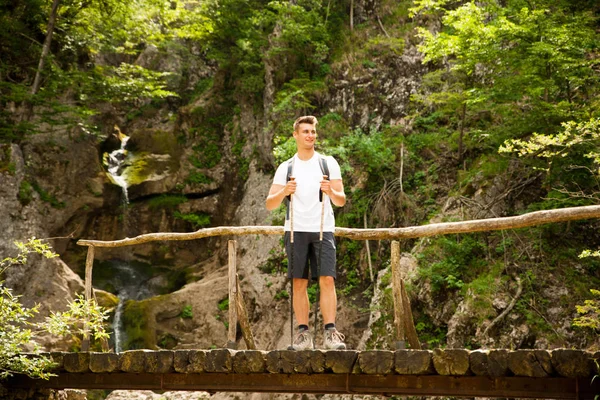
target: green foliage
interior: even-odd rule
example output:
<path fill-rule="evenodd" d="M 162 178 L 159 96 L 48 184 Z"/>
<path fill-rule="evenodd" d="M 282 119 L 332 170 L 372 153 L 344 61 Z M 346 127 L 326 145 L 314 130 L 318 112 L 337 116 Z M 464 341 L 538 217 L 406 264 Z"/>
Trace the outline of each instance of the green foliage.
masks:
<path fill-rule="evenodd" d="M 37 183 L 38 182 L 32 181 L 31 185 L 35 191 L 39 194 L 41 200 L 49 204 L 53 207 L 59 209 L 63 208 L 67 205 L 65 203 L 57 200 L 55 196 L 48 192 Z"/>
<path fill-rule="evenodd" d="M 548 196 L 556 198 L 563 197 L 563 199 L 574 198 L 588 199 L 597 197 L 600 161 L 600 119 L 592 118 L 581 122 L 571 121 L 561 124 L 562 128 L 561 132 L 550 134 L 543 134 L 535 133 L 527 139 L 519 139 L 507 140 L 499 149 L 499 153 L 515 153 L 521 157 L 527 157 L 542 160 L 542 163 L 534 164 L 534 168 L 544 170 L 547 174 L 548 183 L 554 186 L 558 186 L 555 193 Z"/>
<path fill-rule="evenodd" d="M 443 326 L 434 326 L 431 321 L 428 317 L 423 316 L 415 321 L 415 327 L 420 341 L 426 343 L 429 348 L 437 348 L 441 347 L 446 343 L 447 327 Z"/>
<path fill-rule="evenodd" d="M 192 147 L 194 153 L 189 159 L 190 163 L 196 168 L 201 169 L 214 167 L 221 161 L 222 155 L 220 147 L 221 138 L 217 132 L 209 130 L 200 136 L 196 145 Z"/>
<path fill-rule="evenodd" d="M 218 309 L 221 311 L 225 311 L 229 309 L 229 298 L 226 298 L 221 301 L 220 301 L 218 305 Z"/>
<path fill-rule="evenodd" d="M 287 299 L 289 298 L 289 294 L 287 290 L 281 290 L 275 294 L 274 299 L 277 300 Z"/>
<path fill-rule="evenodd" d="M 171 195 L 163 194 L 163 195 L 156 197 L 151 198 L 148 202 L 149 208 L 154 210 L 159 209 L 172 209 L 188 201 L 187 197 L 180 195 Z"/>
<path fill-rule="evenodd" d="M 600 332 L 600 290 L 590 289 L 590 293 L 595 299 L 585 300 L 583 305 L 576 305 L 576 311 L 580 315 L 573 320 L 573 326 L 583 328 L 589 328 L 596 333 Z"/>
<path fill-rule="evenodd" d="M 25 307 L 20 303 L 19 296 L 13 295 L 12 290 L 0 282 L 0 335 L 2 342 L 0 349 L 0 380 L 19 372 L 32 377 L 48 379 L 52 374 L 47 372 L 53 365 L 52 361 L 46 357 L 38 356 L 32 357 L 24 353 L 26 346 L 34 345 L 34 355 L 40 351 L 35 341 L 36 335 L 43 332 L 63 336 L 67 335 L 76 336 L 83 334 L 82 327 L 86 326 L 96 339 L 108 337 L 104 329 L 104 322 L 107 317 L 107 312 L 96 305 L 94 301 L 85 301 L 81 296 L 69 305 L 70 309 L 65 312 L 54 312 L 47 319 L 45 323 L 35 324 L 29 321 L 33 316 L 39 312 L 39 307 L 35 306 L 31 308 Z M 36 238 L 31 238 L 26 242 L 14 242 L 19 251 L 15 257 L 6 257 L 0 261 L 0 275 L 8 268 L 13 268 L 27 263 L 29 254 L 40 254 L 44 257 L 51 258 L 58 256 L 47 244 Z M 36 331 L 31 330 L 36 327 Z"/>
<path fill-rule="evenodd" d="M 18 194 L 18 198 L 21 204 L 23 205 L 27 205 L 32 201 L 33 197 L 32 186 L 28 181 L 24 180 L 22 180 L 20 185 Z"/>
<path fill-rule="evenodd" d="M 182 310 L 180 314 L 180 317 L 185 319 L 189 319 L 193 318 L 193 312 L 192 305 L 185 305 Z"/>
<path fill-rule="evenodd" d="M 438 33 L 432 33 L 423 28 L 419 30 L 423 43 L 419 48 L 428 63 L 448 63 L 449 70 L 441 67 L 424 79 L 424 90 L 413 99 L 428 108 L 428 112 L 443 112 L 451 132 L 459 132 L 471 141 L 470 146 L 495 147 L 507 137 L 519 137 L 538 131 L 548 134 L 555 132 L 562 121 L 577 120 L 595 115 L 595 100 L 600 82 L 593 70 L 597 62 L 592 55 L 599 42 L 594 31 L 594 20 L 590 13 L 583 11 L 574 12 L 568 7 L 548 0 L 526 5 L 517 0 L 509 1 L 501 7 L 496 1 L 468 2 L 426 0 L 416 2 L 412 12 L 426 14 L 441 18 L 444 28 Z M 502 120 L 502 128 L 494 124 L 494 120 Z"/>
<path fill-rule="evenodd" d="M 193 227 L 197 229 L 205 227 L 210 225 L 211 221 L 211 217 L 209 214 L 201 213 L 182 213 L 176 210 L 173 215 L 176 218 L 191 223 Z"/>
<path fill-rule="evenodd" d="M 476 235 L 463 235 L 459 238 L 445 237 L 437 238 L 419 257 L 419 277 L 430 280 L 433 293 L 449 290 L 455 290 L 463 288 L 464 284 L 469 281 L 472 276 L 476 276 L 483 268 L 485 261 L 483 258 L 485 245 L 477 239 Z"/>
<path fill-rule="evenodd" d="M 124 307 L 123 318 L 123 326 L 124 326 L 127 339 L 127 343 L 124 343 L 123 348 L 130 350 L 151 348 L 154 341 L 150 334 L 150 330 L 148 328 L 148 305 L 147 301 L 142 301 L 126 300 Z"/>
<path fill-rule="evenodd" d="M 261 272 L 266 274 L 275 275 L 278 273 L 284 273 L 287 269 L 288 260 L 285 252 L 280 250 L 272 249 L 270 252 L 270 256 L 266 262 L 258 267 Z"/>
<path fill-rule="evenodd" d="M 69 303 L 68 310 L 63 312 L 51 312 L 51 314 L 46 320 L 42 327 L 50 333 L 54 335 L 63 337 L 70 336 L 72 340 L 88 339 L 90 333 L 96 341 L 105 340 L 109 339 L 109 334 L 105 330 L 105 321 L 109 318 L 108 311 L 97 305 L 95 299 L 86 300 L 82 295 L 78 295 L 74 301 Z"/>
<path fill-rule="evenodd" d="M 192 172 L 185 180 L 185 182 L 189 184 L 196 185 L 209 184 L 213 182 L 213 179 L 200 172 Z"/>

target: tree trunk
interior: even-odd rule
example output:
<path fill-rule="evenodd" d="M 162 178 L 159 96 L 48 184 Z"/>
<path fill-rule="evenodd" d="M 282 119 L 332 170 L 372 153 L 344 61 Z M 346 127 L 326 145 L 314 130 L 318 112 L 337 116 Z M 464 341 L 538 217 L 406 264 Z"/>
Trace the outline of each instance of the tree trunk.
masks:
<path fill-rule="evenodd" d="M 466 116 L 466 102 L 463 102 L 463 104 L 461 116 L 461 122 L 459 138 L 458 149 L 458 164 L 462 163 L 464 150 L 463 149 L 463 140 L 465 124 Z"/>
<path fill-rule="evenodd" d="M 540 211 L 533 212 L 517 216 L 464 221 L 460 222 L 450 222 L 400 228 L 355 229 L 338 227 L 334 232 L 335 236 L 358 240 L 379 240 L 412 238 L 451 234 L 512 229 L 534 226 L 543 224 L 596 218 L 600 218 L 600 205 L 593 205 Z M 206 228 L 193 232 L 164 232 L 143 234 L 135 237 L 112 241 L 88 240 L 82 239 L 76 243 L 82 246 L 109 247 L 118 247 L 141 244 L 156 241 L 178 241 L 195 240 L 207 237 L 234 235 L 283 235 L 284 231 L 283 226 L 242 226 L 238 227 L 220 227 Z"/>
<path fill-rule="evenodd" d="M 354 26 L 353 20 L 354 18 L 354 0 L 351 0 L 350 7 L 350 30 L 352 33 Z"/>
<path fill-rule="evenodd" d="M 31 94 L 34 95 L 39 91 L 41 83 L 41 76 L 46 58 L 49 52 L 56 20 L 59 6 L 60 0 L 53 0 L 52 7 L 47 27 L 47 31 L 45 40 L 42 48 L 42 52 L 40 56 L 38 67 L 36 73 L 33 84 L 30 91 Z"/>

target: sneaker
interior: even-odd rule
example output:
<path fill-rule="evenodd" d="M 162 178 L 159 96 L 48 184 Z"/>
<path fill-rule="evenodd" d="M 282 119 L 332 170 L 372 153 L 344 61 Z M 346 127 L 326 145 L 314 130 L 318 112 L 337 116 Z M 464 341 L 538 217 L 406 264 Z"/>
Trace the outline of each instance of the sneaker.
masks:
<path fill-rule="evenodd" d="M 313 348 L 313 341 L 312 336 L 308 330 L 304 330 L 297 333 L 296 337 L 291 347 L 294 350 L 304 350 Z"/>
<path fill-rule="evenodd" d="M 325 349 L 342 350 L 346 349 L 346 344 L 345 346 L 344 340 L 345 336 L 334 328 L 332 329 L 326 329 L 324 332 L 324 337 L 323 342 Z"/>

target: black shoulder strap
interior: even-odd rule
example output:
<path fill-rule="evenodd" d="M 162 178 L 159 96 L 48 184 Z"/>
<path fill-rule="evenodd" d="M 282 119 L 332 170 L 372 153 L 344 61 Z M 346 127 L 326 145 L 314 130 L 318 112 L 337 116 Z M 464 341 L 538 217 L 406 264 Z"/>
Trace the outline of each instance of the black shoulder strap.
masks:
<path fill-rule="evenodd" d="M 325 175 L 329 178 L 330 178 L 329 174 L 329 170 L 326 158 L 322 156 L 319 157 L 319 162 L 323 175 Z"/>
<path fill-rule="evenodd" d="M 288 165 L 287 166 L 286 183 L 289 181 L 292 175 L 293 168 L 294 162 L 294 157 L 293 157 L 287 161 Z"/>
<path fill-rule="evenodd" d="M 294 161 L 294 157 L 293 157 L 287 161 L 286 183 L 291 179 L 293 171 Z M 286 220 L 290 219 L 289 218 L 289 210 L 290 200 L 291 200 L 290 196 L 286 196 L 284 200 L 287 209 L 286 212 Z"/>
<path fill-rule="evenodd" d="M 319 160 L 319 164 L 323 175 L 326 175 L 328 179 L 330 179 L 329 172 L 329 170 L 326 158 L 320 155 Z M 319 192 L 319 202 L 323 202 L 323 193 L 320 189 Z"/>

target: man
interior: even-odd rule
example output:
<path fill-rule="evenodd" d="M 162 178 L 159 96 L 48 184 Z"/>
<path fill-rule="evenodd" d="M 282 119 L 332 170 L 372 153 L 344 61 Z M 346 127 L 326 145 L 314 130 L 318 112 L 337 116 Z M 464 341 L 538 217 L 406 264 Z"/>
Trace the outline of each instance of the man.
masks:
<path fill-rule="evenodd" d="M 344 336 L 335 329 L 337 301 L 335 289 L 336 267 L 336 252 L 334 236 L 335 222 L 331 203 L 337 206 L 343 206 L 346 201 L 339 164 L 333 157 L 324 157 L 315 151 L 316 131 L 317 119 L 313 116 L 304 116 L 297 119 L 293 126 L 293 136 L 296 142 L 297 152 L 292 159 L 281 164 L 277 170 L 266 201 L 266 209 L 275 210 L 287 196 L 291 196 L 291 209 L 285 223 L 285 244 L 288 257 L 288 277 L 292 279 L 293 291 L 293 309 L 298 325 L 298 330 L 291 347 L 296 350 L 313 348 L 313 338 L 309 331 L 309 302 L 307 290 L 309 281 L 309 264 L 312 278 L 319 281 L 321 294 L 320 303 L 324 326 L 324 335 L 323 344 L 326 349 L 345 349 Z M 324 204 L 323 226 L 321 227 L 322 206 L 320 200 L 319 191 L 322 191 Z M 321 163 L 325 159 L 330 176 L 324 174 Z M 291 161 L 291 177 L 288 181 L 288 166 Z M 293 252 L 290 237 L 292 229 L 294 237 Z M 317 264 L 321 260 L 319 275 L 317 277 Z M 323 228 L 323 239 L 321 243 L 319 234 Z"/>

